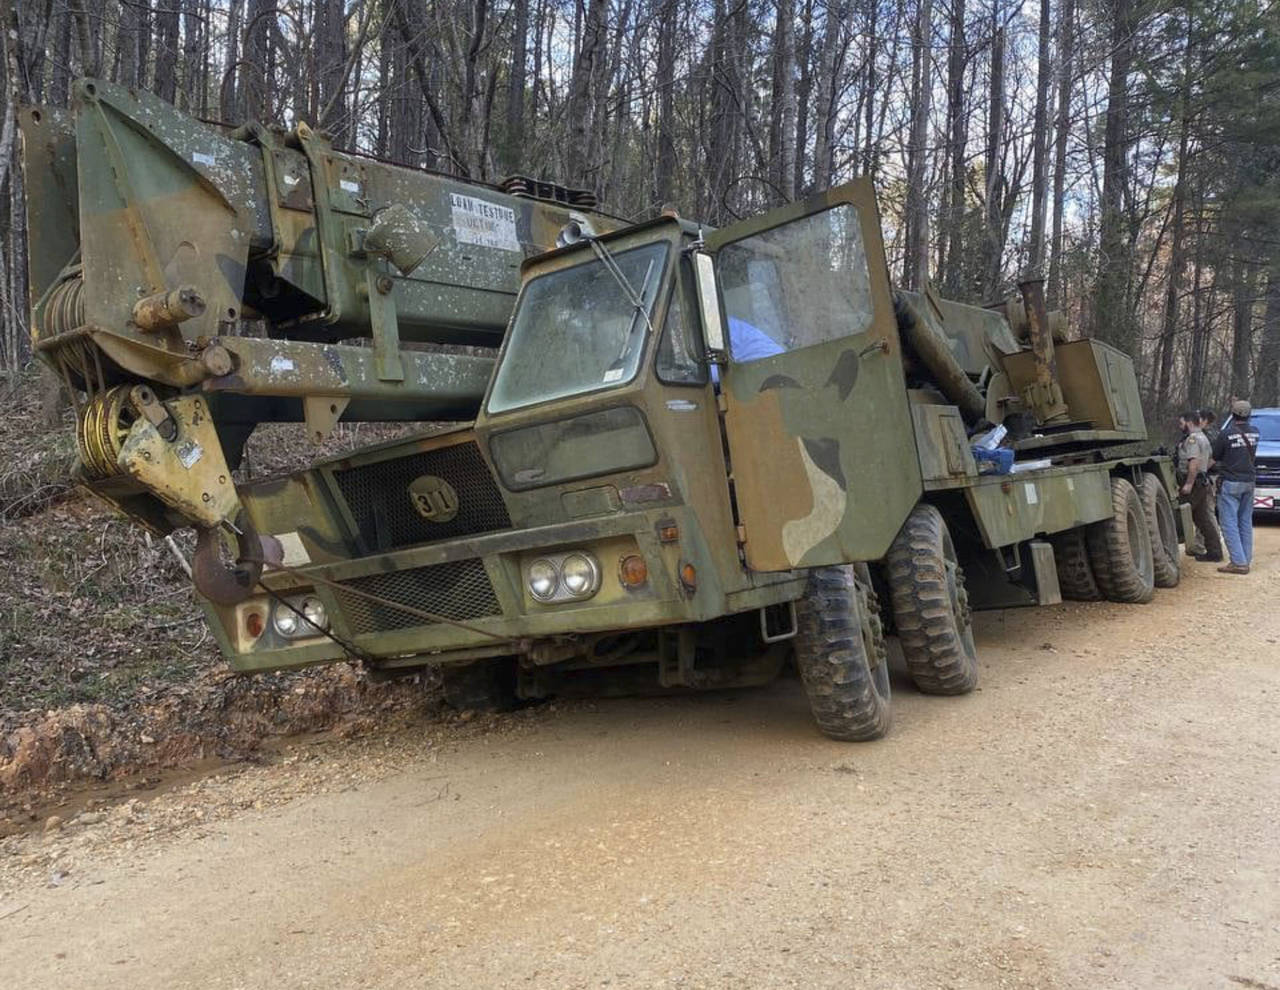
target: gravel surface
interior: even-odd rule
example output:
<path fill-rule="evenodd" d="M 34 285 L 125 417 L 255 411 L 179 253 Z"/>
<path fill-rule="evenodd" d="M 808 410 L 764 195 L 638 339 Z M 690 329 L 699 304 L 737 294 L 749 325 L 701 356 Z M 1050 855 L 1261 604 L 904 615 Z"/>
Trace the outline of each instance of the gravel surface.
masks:
<path fill-rule="evenodd" d="M 440 717 L 396 732 L 292 746 L 269 760 L 160 780 L 155 789 L 70 806 L 38 829 L 0 841 L 0 973 L 9 987 L 213 988 L 490 987 L 1280 988 L 1280 613 L 1280 527 L 1260 531 L 1256 572 L 1241 579 L 1189 562 L 1183 585 L 1147 606 L 1074 605 L 980 616 L 981 690 L 964 698 L 926 698 L 895 680 L 895 727 L 883 742 L 838 745 L 815 734 L 795 678 L 754 691 L 680 698 L 555 703 L 500 717 Z"/>

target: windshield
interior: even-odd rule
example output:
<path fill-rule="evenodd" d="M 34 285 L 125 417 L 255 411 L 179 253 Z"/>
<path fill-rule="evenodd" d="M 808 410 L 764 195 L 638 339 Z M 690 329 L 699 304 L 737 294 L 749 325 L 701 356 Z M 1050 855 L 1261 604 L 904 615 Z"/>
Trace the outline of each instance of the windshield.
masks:
<path fill-rule="evenodd" d="M 643 352 L 645 335 L 670 248 L 666 241 L 614 254 L 615 272 L 596 254 L 581 264 L 531 279 L 521 295 L 506 348 L 488 402 L 488 411 L 497 412 L 622 384 L 634 378 Z M 645 309 L 640 312 L 618 275 L 630 286 Z"/>
<path fill-rule="evenodd" d="M 1265 414 L 1255 414 L 1252 419 L 1252 423 L 1259 431 L 1261 441 L 1280 442 L 1280 413 L 1269 413 Z"/>

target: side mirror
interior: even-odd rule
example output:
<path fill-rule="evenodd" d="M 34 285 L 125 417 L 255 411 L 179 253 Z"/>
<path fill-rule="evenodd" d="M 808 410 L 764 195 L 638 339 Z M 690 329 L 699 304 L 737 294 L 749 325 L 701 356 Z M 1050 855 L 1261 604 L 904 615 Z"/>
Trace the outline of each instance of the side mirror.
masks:
<path fill-rule="evenodd" d="M 693 256 L 695 281 L 700 314 L 707 351 L 707 360 L 714 364 L 724 364 L 726 360 L 726 340 L 716 288 L 713 258 L 708 254 L 698 251 Z"/>

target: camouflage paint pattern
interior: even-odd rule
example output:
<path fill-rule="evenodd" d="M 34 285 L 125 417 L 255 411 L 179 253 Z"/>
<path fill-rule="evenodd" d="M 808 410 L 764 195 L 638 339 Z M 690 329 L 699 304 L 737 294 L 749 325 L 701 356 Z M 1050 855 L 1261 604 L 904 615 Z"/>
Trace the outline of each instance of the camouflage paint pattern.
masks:
<path fill-rule="evenodd" d="M 220 393 L 214 414 L 244 435 L 256 421 L 305 418 L 312 438 L 322 439 L 338 420 L 468 419 L 474 415 L 493 364 L 489 358 L 404 350 L 403 341 L 498 345 L 507 324 L 525 258 L 553 247 L 561 230 L 573 220 L 603 231 L 619 225 L 613 217 L 573 204 L 583 196 L 563 191 L 557 203 L 512 196 L 495 187 L 339 153 L 303 123 L 290 135 L 252 124 L 230 131 L 196 121 L 154 95 L 84 78 L 74 83 L 70 113 L 34 106 L 19 113 L 27 195 L 33 347 L 90 406 L 111 387 L 149 382 L 166 402 L 193 388 Z M 180 476 L 159 487 L 132 472 L 140 487 L 121 503 L 148 525 L 167 518 L 171 526 L 207 522 L 208 513 L 182 511 L 205 493 L 196 488 L 176 497 Z M 266 335 L 240 338 L 241 319 L 264 319 Z M 373 350 L 335 342 L 371 336 Z M 168 509 L 143 505 L 148 492 Z M 411 265 L 405 254 L 420 245 Z"/>
<path fill-rule="evenodd" d="M 30 214 L 40 227 L 51 213 L 67 220 L 33 241 L 32 286 L 37 300 L 72 260 L 78 242 L 87 288 L 86 323 L 128 336 L 133 306 L 142 295 L 192 284 L 208 302 L 206 315 L 182 326 L 183 338 L 215 337 L 256 304 L 287 338 L 303 340 L 368 336 L 369 321 L 364 274 L 371 267 L 390 278 L 403 340 L 499 344 L 519 282 L 519 267 L 524 258 L 554 247 L 558 233 L 572 219 L 586 219 L 596 230 L 616 229 L 619 221 L 596 211 L 511 196 L 495 187 L 335 152 L 324 137 L 303 125 L 289 136 L 251 124 L 229 134 L 193 119 L 155 97 L 96 80 L 81 80 L 75 84 L 71 116 L 46 108 L 25 108 L 21 117 Z M 440 244 L 407 276 L 363 251 L 363 238 L 378 211 L 398 205 L 420 220 Z M 43 339 L 53 330 L 37 323 L 36 332 Z"/>
<path fill-rule="evenodd" d="M 775 489 L 784 507 L 770 536 L 775 551 L 787 555 L 790 540 L 813 538 L 793 525 L 816 519 L 816 504 L 847 505 L 848 496 L 824 490 L 819 458 L 787 428 L 785 402 L 801 397 L 802 388 L 765 388 L 749 394 L 731 435 L 732 483 L 720 439 L 720 402 L 711 384 L 671 385 L 656 377 L 651 340 L 636 379 L 613 389 L 557 399 L 494 415 L 483 412 L 474 427 L 379 445 L 281 481 L 248 486 L 241 493 L 256 528 L 292 547 L 294 572 L 269 574 L 263 584 L 282 595 L 313 594 L 323 601 L 337 638 L 380 667 L 463 662 L 485 656 L 518 654 L 527 666 L 558 665 L 628 631 L 681 627 L 792 600 L 802 592 L 802 571 L 790 568 L 771 573 L 749 566 L 752 529 L 737 530 L 729 489 Z M 937 500 L 952 524 L 974 532 L 984 548 L 1008 547 L 1106 517 L 1110 510 L 1108 482 L 1112 473 L 1156 470 L 1171 487 L 1166 461 L 1145 455 L 999 477 L 977 475 L 959 412 L 935 392 L 903 389 L 901 421 L 870 412 L 867 420 L 921 471 L 923 497 Z M 343 473 L 412 463 L 423 454 L 457 449 L 475 443 L 482 471 L 500 493 L 507 520 L 487 531 L 382 550 L 371 548 L 344 490 Z M 658 454 L 654 464 L 641 468 L 515 491 L 498 487 L 488 441 L 496 434 L 622 405 L 642 411 Z M 269 615 L 273 600 L 262 594 L 234 607 L 207 606 L 211 621 L 234 667 L 247 671 L 315 663 L 344 657 L 345 646 L 319 635 L 286 642 L 269 628 L 259 637 L 246 636 L 246 614 Z M 541 554 L 587 549 L 601 561 L 601 591 L 588 601 L 540 604 L 526 590 L 525 567 Z M 343 590 L 351 585 L 380 588 L 398 600 L 417 601 L 433 568 L 477 562 L 480 586 L 469 585 L 462 599 L 448 589 L 433 592 L 432 606 L 465 618 L 466 627 L 382 612 L 370 621 L 370 606 Z M 673 252 L 690 247 L 696 228 L 665 219 L 614 235 L 606 241 L 613 252 L 665 240 Z M 652 318 L 660 335 L 671 307 L 691 303 L 696 291 L 687 264 L 670 265 Z M 1033 598 L 1012 599 L 999 566 L 971 572 L 976 596 L 993 604 L 1030 603 Z M 391 518 L 430 479 L 406 467 L 402 483 L 383 488 L 382 518 Z M 589 249 L 581 244 L 551 253 L 525 266 L 526 280 L 582 263 Z M 864 376 L 861 371 L 844 399 L 830 367 L 810 369 L 794 360 L 796 372 L 850 403 Z M 640 589 L 626 590 L 619 580 L 621 558 L 635 553 L 644 559 L 650 578 Z M 487 615 L 467 613 L 477 589 L 493 596 Z M 748 365 L 728 368 L 724 388 L 730 390 Z M 691 589 L 680 580 L 682 567 L 692 564 L 698 579 Z M 862 455 L 866 430 L 848 434 L 855 454 Z M 829 427 L 842 425 L 830 408 L 815 402 Z M 892 522 L 874 535 L 884 545 L 897 533 Z M 879 341 L 873 328 L 859 350 Z M 723 395 L 725 418 L 736 400 Z"/>
<path fill-rule="evenodd" d="M 869 282 L 870 319 L 865 327 L 847 336 L 838 327 L 826 328 L 824 341 L 745 364 L 731 362 L 724 374 L 725 418 L 748 565 L 752 570 L 775 571 L 881 557 L 923 491 L 902 366 L 902 350 L 894 314 L 873 188 L 868 180 L 857 181 L 715 233 L 707 241 L 713 252 L 845 203 L 857 211 Z"/>

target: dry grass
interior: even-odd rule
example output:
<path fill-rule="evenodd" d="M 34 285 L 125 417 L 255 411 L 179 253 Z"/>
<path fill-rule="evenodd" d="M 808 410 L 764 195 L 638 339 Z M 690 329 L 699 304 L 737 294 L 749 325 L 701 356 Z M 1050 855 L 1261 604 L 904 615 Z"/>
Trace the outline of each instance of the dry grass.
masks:
<path fill-rule="evenodd" d="M 75 495 L 37 514 L 9 521 L 0 532 L 0 696 L 10 713 L 82 702 L 122 703 L 150 684 L 180 682 L 217 663 L 217 653 L 188 581 L 167 546 L 91 499 Z"/>
<path fill-rule="evenodd" d="M 30 371 L 0 381 L 0 554 L 0 792 L 34 793 L 55 785 L 128 773 L 141 767 L 176 766 L 204 756 L 252 753 L 263 737 L 335 727 L 372 727 L 430 704 L 429 679 L 375 685 L 347 664 L 243 679 L 230 675 L 210 634 L 190 582 L 169 547 L 72 483 L 76 460 L 73 419 L 68 409 L 56 429 L 45 425 L 40 400 L 40 375 Z M 309 443 L 300 425 L 274 424 L 259 429 L 250 442 L 247 474 L 256 477 L 296 470 L 317 459 L 424 429 L 422 425 L 342 425 L 322 447 Z M 194 534 L 180 531 L 175 538 L 189 553 Z M 0 801 L 0 835 L 5 823 Z"/>
<path fill-rule="evenodd" d="M 0 374 L 0 522 L 39 512 L 72 490 L 71 474 L 77 462 L 72 413 L 66 409 L 59 425 L 52 427 L 46 423 L 41 401 L 41 377 L 35 370 Z"/>

